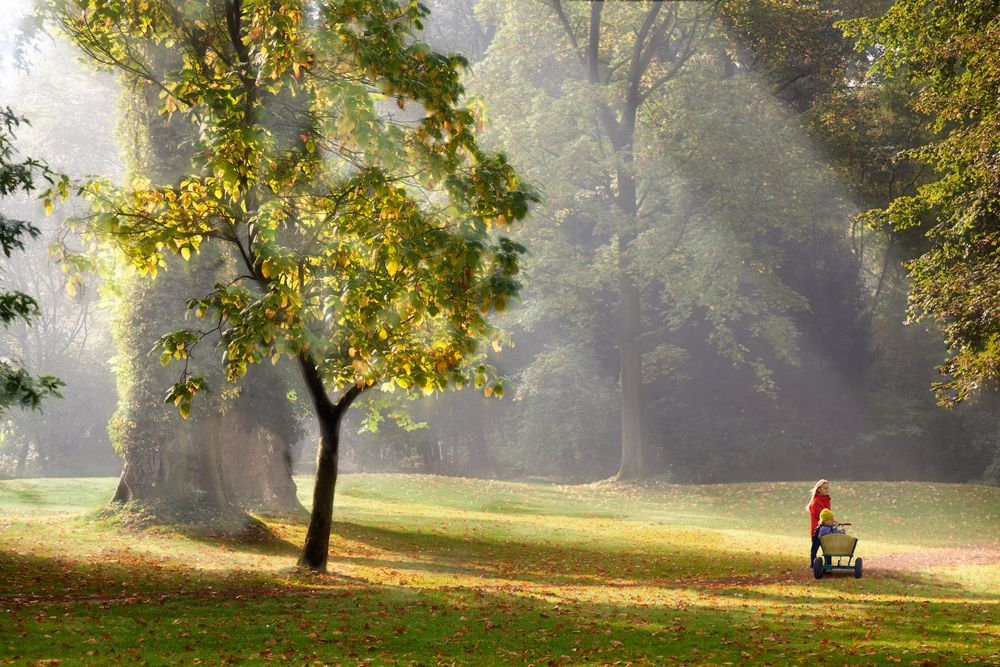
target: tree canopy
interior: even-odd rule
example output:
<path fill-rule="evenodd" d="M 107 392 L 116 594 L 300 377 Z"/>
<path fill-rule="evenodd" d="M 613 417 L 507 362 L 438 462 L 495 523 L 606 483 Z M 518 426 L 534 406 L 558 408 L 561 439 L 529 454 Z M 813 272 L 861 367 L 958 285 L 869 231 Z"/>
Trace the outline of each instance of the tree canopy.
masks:
<path fill-rule="evenodd" d="M 48 6 L 48 15 L 98 64 L 153 84 L 161 90 L 164 114 L 181 114 L 198 130 L 192 168 L 175 183 L 157 184 L 136 180 L 121 189 L 97 180 L 81 188 L 93 208 L 82 224 L 89 233 L 115 242 L 141 274 L 155 276 L 169 252 L 188 258 L 206 243 L 221 243 L 239 259 L 239 277 L 205 295 L 192 295 L 188 307 L 211 326 L 174 332 L 161 339 L 162 360 L 188 359 L 203 338 L 219 333 L 229 379 L 239 379 L 251 364 L 287 357 L 299 364 L 333 458 L 340 415 L 359 393 L 371 387 L 432 392 L 471 381 L 481 386 L 488 382 L 486 366 L 471 366 L 481 340 L 490 338 L 489 310 L 502 309 L 518 291 L 518 259 L 524 248 L 501 233 L 526 215 L 534 194 L 522 185 L 502 154 L 484 152 L 476 143 L 477 116 L 461 104 L 463 57 L 434 53 L 410 36 L 427 12 L 420 4 L 378 0 L 302 3 L 228 0 L 219 4 L 134 1 L 72 2 L 61 0 Z M 207 388 L 203 378 L 185 374 L 166 398 L 188 415 L 194 395 Z M 307 543 L 320 535 L 324 541 L 307 565 L 325 568 L 329 525 L 316 531 L 316 513 L 332 503 L 332 483 L 327 498 L 314 503 L 314 521 Z M 157 49 L 171 49 L 179 65 L 160 78 L 149 59 Z"/>
<path fill-rule="evenodd" d="M 914 110 L 926 116 L 930 140 L 899 155 L 930 165 L 936 176 L 913 192 L 895 198 L 887 207 L 870 211 L 866 218 L 875 224 L 888 224 L 898 231 L 924 227 L 931 247 L 908 265 L 913 284 L 910 295 L 910 319 L 934 318 L 942 323 L 950 356 L 938 369 L 945 378 L 934 385 L 942 402 L 954 403 L 983 388 L 994 385 L 1000 374 L 1000 176 L 997 166 L 1000 142 L 1000 18 L 996 1 L 981 0 L 959 3 L 929 3 L 916 0 L 899 0 L 883 16 L 845 22 L 844 30 L 873 55 L 870 86 L 895 77 L 913 82 L 919 90 L 913 101 Z"/>

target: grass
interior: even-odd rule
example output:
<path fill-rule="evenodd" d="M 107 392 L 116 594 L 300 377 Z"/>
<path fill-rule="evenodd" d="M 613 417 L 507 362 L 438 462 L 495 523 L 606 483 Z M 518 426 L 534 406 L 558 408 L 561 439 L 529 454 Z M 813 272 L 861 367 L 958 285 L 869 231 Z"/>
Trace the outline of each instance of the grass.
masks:
<path fill-rule="evenodd" d="M 432 665 L 445 664 L 778 664 L 816 662 L 839 664 L 1000 664 L 1000 542 L 1000 489 L 976 486 L 875 482 L 835 484 L 832 491 L 837 518 L 854 523 L 867 571 L 861 580 L 845 575 L 814 581 L 806 568 L 805 483 L 684 486 L 662 484 L 561 486 L 402 475 L 350 475 L 339 486 L 329 576 L 306 575 L 293 569 L 304 525 L 267 519 L 275 538 L 259 545 L 193 538 L 164 528 L 133 534 L 99 519 L 94 512 L 112 493 L 115 480 L 28 480 L 0 482 L 0 664 L 245 663 Z M 310 480 L 300 479 L 299 487 L 306 502 Z"/>

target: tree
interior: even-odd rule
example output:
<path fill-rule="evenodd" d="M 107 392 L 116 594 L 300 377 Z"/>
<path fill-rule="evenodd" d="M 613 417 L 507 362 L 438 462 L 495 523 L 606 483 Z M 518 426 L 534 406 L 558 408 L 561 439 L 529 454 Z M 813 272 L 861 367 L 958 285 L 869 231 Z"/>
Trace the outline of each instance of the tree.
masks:
<path fill-rule="evenodd" d="M 148 352 L 154 340 L 185 325 L 185 303 L 191 294 L 208 293 L 216 283 L 228 283 L 238 275 L 235 263 L 216 248 L 191 258 L 188 263 L 176 257 L 170 271 L 152 283 L 133 276 L 109 276 L 106 282 L 114 285 L 114 339 L 118 354 L 115 372 L 119 394 L 118 409 L 109 426 L 115 447 L 125 461 L 113 501 L 141 503 L 146 514 L 168 522 L 192 518 L 202 522 L 210 519 L 218 530 L 241 531 L 247 523 L 246 508 L 283 513 L 303 512 L 292 476 L 292 447 L 301 433 L 287 397 L 289 383 L 280 369 L 260 368 L 226 391 L 213 394 L 194 418 L 183 421 L 172 406 L 162 404 L 162 390 L 176 378 Z M 136 76 L 122 76 L 117 130 L 129 178 L 161 186 L 174 185 L 190 168 L 195 130 L 180 114 L 168 119 L 159 114 L 159 89 Z M 150 55 L 149 62 L 158 80 L 181 63 L 176 53 L 164 51 Z M 222 370 L 208 362 L 196 370 L 215 386 L 225 382 Z M 241 466 L 227 465 L 230 460 L 241 460 Z"/>
<path fill-rule="evenodd" d="M 700 34 L 706 27 L 711 10 L 700 9 L 686 17 L 677 3 L 652 2 L 638 10 L 638 16 L 623 16 L 621 11 L 615 18 L 638 28 L 633 39 L 607 39 L 609 33 L 621 38 L 625 32 L 614 32 L 621 27 L 603 17 L 604 2 L 589 2 L 585 6 L 589 13 L 580 20 L 567 14 L 562 0 L 554 0 L 553 8 L 590 84 L 609 88 L 610 96 L 598 103 L 598 119 L 616 162 L 610 183 L 609 194 L 620 215 L 616 235 L 618 274 L 617 278 L 618 326 L 616 345 L 618 350 L 621 397 L 621 435 L 622 457 L 617 477 L 622 480 L 645 476 L 646 464 L 642 411 L 643 399 L 641 293 L 635 274 L 633 245 L 639 237 L 641 197 L 635 159 L 637 126 L 640 107 L 678 74 L 693 54 Z"/>
<path fill-rule="evenodd" d="M 338 460 L 339 427 L 345 411 L 362 392 L 372 389 L 434 392 L 471 381 L 496 394 L 485 365 L 470 367 L 481 340 L 492 335 L 487 313 L 504 307 L 520 288 L 515 276 L 523 247 L 498 233 L 526 215 L 534 195 L 522 185 L 502 154 L 485 153 L 476 143 L 476 116 L 460 105 L 462 57 L 436 54 L 410 37 L 427 13 L 419 3 L 387 0 L 346 0 L 311 3 L 231 0 L 177 6 L 166 0 L 80 3 L 59 0 L 49 13 L 83 51 L 100 64 L 138 77 L 162 90 L 163 111 L 191 121 L 198 130 L 191 171 L 172 187 L 137 183 L 123 189 L 96 182 L 83 189 L 94 210 L 87 222 L 92 233 L 114 239 L 142 275 L 154 276 L 170 252 L 187 258 L 209 244 L 227 249 L 240 265 L 237 278 L 187 302 L 194 313 L 213 322 L 208 330 L 182 330 L 161 338 L 162 360 L 191 360 L 193 351 L 210 333 L 219 333 L 227 379 L 240 379 L 251 364 L 288 358 L 299 366 L 322 433 L 311 517 L 300 564 L 316 570 L 326 570 Z M 186 370 L 167 397 L 185 417 L 207 382 Z M 178 68 L 158 77 L 147 55 L 157 49 L 175 49 L 182 61 Z"/>
<path fill-rule="evenodd" d="M 517 139 L 517 159 L 536 168 L 547 195 L 543 223 L 533 227 L 529 270 L 533 283 L 518 316 L 523 327 L 558 333 L 534 358 L 539 369 L 554 359 L 576 358 L 596 381 L 618 384 L 611 401 L 598 399 L 600 409 L 617 417 L 620 448 L 618 478 L 627 479 L 644 476 L 655 462 L 647 436 L 651 382 L 680 383 L 691 363 L 685 349 L 700 339 L 733 366 L 750 369 L 751 390 L 772 391 L 771 364 L 794 362 L 796 334 L 787 313 L 803 306 L 800 298 L 782 284 L 771 267 L 773 236 L 755 233 L 783 225 L 793 204 L 786 205 L 780 225 L 750 207 L 755 228 L 745 222 L 746 203 L 725 199 L 732 172 L 699 142 L 723 113 L 704 114 L 713 101 L 711 85 L 723 89 L 727 111 L 745 104 L 745 90 L 726 84 L 714 70 L 713 3 L 498 3 L 494 11 L 500 18 L 498 34 L 475 78 L 496 116 L 505 144 Z M 736 154 L 739 141 L 720 131 L 716 146 Z M 686 101 L 695 94 L 703 106 L 694 112 Z M 532 369 L 521 377 L 546 377 Z M 738 194 L 753 193 L 752 180 Z M 673 437 L 666 427 L 657 440 Z M 585 456 L 599 465 L 604 456 Z M 710 168 L 713 179 L 698 175 Z M 530 40 L 523 32 L 532 25 Z"/>
<path fill-rule="evenodd" d="M 65 181 L 52 172 L 43 163 L 31 158 L 17 161 L 12 141 L 16 129 L 24 120 L 6 106 L 0 109 L 0 198 L 19 192 L 31 192 L 37 188 L 36 178 L 40 177 L 57 188 L 65 188 Z M 32 376 L 15 361 L 4 357 L 0 357 L 0 415 L 11 406 L 38 409 L 43 399 L 48 396 L 59 396 L 60 379 L 50 375 Z M 19 290 L 0 291 L 0 319 L 6 327 L 19 318 L 29 324 L 38 311 L 38 305 L 34 298 Z M 24 249 L 24 237 L 36 238 L 40 232 L 36 226 L 26 221 L 11 219 L 0 213 L 0 248 L 7 259 L 15 249 Z"/>
<path fill-rule="evenodd" d="M 934 136 L 922 146 L 902 153 L 901 157 L 918 159 L 934 170 L 935 178 L 912 193 L 896 197 L 887 207 L 869 211 L 864 218 L 876 225 L 888 225 L 901 232 L 929 224 L 926 235 L 931 247 L 907 265 L 913 283 L 909 299 L 909 321 L 934 318 L 943 326 L 949 356 L 938 369 L 945 379 L 933 385 L 942 404 L 954 404 L 995 383 L 1000 375 L 1000 253 L 1000 175 L 996 167 L 1000 143 L 1000 102 L 996 93 L 1000 82 L 1000 18 L 995 1 L 982 0 L 960 3 L 934 3 L 900 0 L 879 18 L 858 19 L 843 24 L 846 34 L 857 38 L 859 48 L 868 50 L 874 59 L 868 85 L 883 85 L 887 79 L 902 78 L 919 86 L 913 109 L 928 116 L 928 129 Z"/>

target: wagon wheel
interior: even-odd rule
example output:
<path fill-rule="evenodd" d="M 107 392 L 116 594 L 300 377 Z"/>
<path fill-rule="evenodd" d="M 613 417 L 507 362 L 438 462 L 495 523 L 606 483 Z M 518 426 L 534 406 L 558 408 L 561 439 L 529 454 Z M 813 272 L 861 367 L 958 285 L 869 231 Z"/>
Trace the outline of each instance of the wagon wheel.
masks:
<path fill-rule="evenodd" d="M 863 573 L 863 558 L 856 558 L 854 565 L 854 574 L 855 578 L 861 578 Z"/>
<path fill-rule="evenodd" d="M 815 579 L 821 579 L 824 573 L 824 561 L 823 557 L 817 556 L 813 563 L 813 571 Z"/>

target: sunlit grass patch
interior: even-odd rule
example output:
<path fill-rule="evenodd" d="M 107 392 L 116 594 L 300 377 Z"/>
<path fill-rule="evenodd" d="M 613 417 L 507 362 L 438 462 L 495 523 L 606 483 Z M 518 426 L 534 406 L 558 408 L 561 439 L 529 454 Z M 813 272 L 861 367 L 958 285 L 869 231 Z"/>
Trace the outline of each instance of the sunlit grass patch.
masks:
<path fill-rule="evenodd" d="M 0 523 L 17 516 L 37 516 L 51 514 L 79 513 L 93 509 L 105 503 L 113 494 L 117 480 L 110 478 L 32 478 L 34 479 L 0 480 Z"/>
<path fill-rule="evenodd" d="M 805 568 L 804 484 L 682 486 L 652 484 L 629 488 L 606 484 L 571 486 L 511 483 L 409 475 L 345 475 L 338 494 L 329 576 L 319 577 L 292 569 L 306 529 L 298 520 L 264 519 L 275 539 L 265 544 L 248 544 L 160 527 L 137 532 L 95 518 L 95 511 L 114 490 L 113 480 L 55 480 L 33 481 L 19 488 L 1 481 L 0 532 L 0 614 L 0 662 L 132 663 L 141 658 L 155 663 L 189 664 L 195 660 L 322 662 L 348 664 L 601 664 L 621 661 L 635 664 L 752 662 L 945 663 L 997 660 L 999 560 L 994 536 L 963 514 L 962 490 L 989 517 L 1000 500 L 999 490 L 951 485 L 889 485 L 879 492 L 891 509 L 859 510 L 860 553 L 868 560 L 868 574 L 859 581 L 848 573 L 815 581 Z M 875 483 L 837 485 L 834 506 L 848 506 L 876 488 Z M 907 530 L 917 519 L 948 532 L 950 545 Z M 937 498 L 937 505 L 898 502 L 906 495 Z M 310 479 L 299 479 L 300 494 L 307 501 Z"/>

